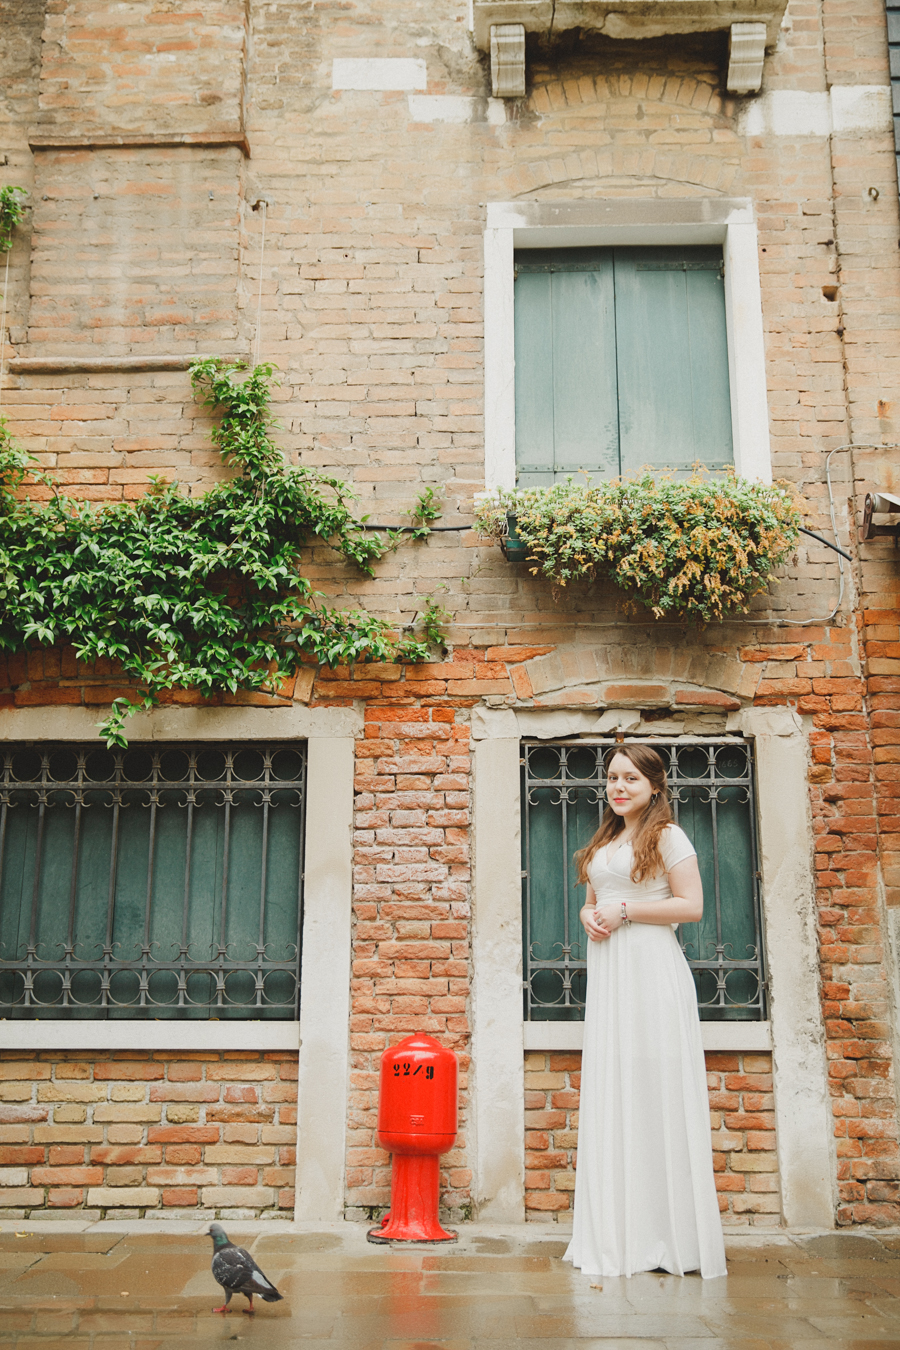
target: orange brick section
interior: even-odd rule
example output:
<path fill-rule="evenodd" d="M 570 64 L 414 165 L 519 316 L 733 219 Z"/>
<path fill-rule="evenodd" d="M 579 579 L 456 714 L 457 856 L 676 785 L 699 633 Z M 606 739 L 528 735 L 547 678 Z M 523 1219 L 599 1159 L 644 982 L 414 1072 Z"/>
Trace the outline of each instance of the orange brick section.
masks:
<path fill-rule="evenodd" d="M 525 1116 L 526 1218 L 552 1220 L 572 1210 L 574 1198 L 581 1060 L 581 1053 L 559 1053 L 527 1052 L 525 1058 Z"/>
<path fill-rule="evenodd" d="M 471 1175 L 466 1134 L 470 961 L 469 932 L 469 730 L 456 722 L 453 709 L 370 706 L 366 711 L 365 737 L 357 745 L 351 1046 L 352 1059 L 347 1166 L 348 1206 L 363 1210 L 388 1204 L 390 1193 L 390 1161 L 375 1140 L 381 1051 L 416 1030 L 433 1035 L 460 1054 L 460 1129 L 456 1147 L 441 1158 L 441 1203 L 449 1212 L 465 1212 L 471 1201 Z"/>
<path fill-rule="evenodd" d="M 723 1223 L 770 1225 L 780 1223 L 781 1203 L 776 1151 L 771 1053 L 710 1053 L 706 1055 L 715 1177 Z M 581 1053 L 527 1052 L 525 1061 L 526 1121 L 525 1149 L 526 1167 L 526 1216 L 532 1220 L 553 1221 L 561 1216 L 570 1217 L 574 1201 Z"/>
<path fill-rule="evenodd" d="M 261 1217 L 293 1210 L 297 1107 L 297 1054 L 277 1052 L 162 1053 L 125 1052 L 104 1056 L 45 1052 L 32 1056 L 0 1051 L 0 1214 L 15 1218 L 53 1209 L 123 1218 L 158 1211 Z"/>
<path fill-rule="evenodd" d="M 787 704 L 811 719 L 809 782 L 815 840 L 815 862 L 822 1002 L 837 1159 L 838 1223 L 897 1224 L 900 1220 L 900 1163 L 890 1016 L 891 1000 L 880 885 L 884 884 L 888 906 L 900 899 L 890 851 L 896 847 L 897 764 L 892 725 L 894 709 L 900 710 L 900 661 L 897 674 L 883 673 L 894 659 L 881 655 L 880 643 L 897 631 L 895 610 L 889 614 L 866 612 L 861 637 L 868 650 L 868 679 L 855 672 L 855 634 L 845 628 L 782 629 L 777 642 L 741 653 L 745 660 L 768 660 L 755 702 L 770 706 Z M 885 586 L 884 577 L 872 567 L 872 588 Z"/>
<path fill-rule="evenodd" d="M 891 1002 L 879 892 L 878 839 L 889 848 L 895 781 L 889 758 L 880 753 L 878 726 L 868 727 L 862 712 L 820 712 L 815 714 L 813 796 L 822 991 L 838 1169 L 838 1223 L 896 1224 L 900 1219 L 900 1170 L 890 1015 Z M 881 704 L 883 676 L 869 679 L 869 703 Z M 883 879 L 892 878 L 888 857 Z"/>
<path fill-rule="evenodd" d="M 469 708 L 481 702 L 478 689 L 488 685 L 495 694 L 513 699 L 511 677 L 519 667 L 486 659 L 484 650 L 464 649 L 442 662 L 427 662 L 420 665 L 363 664 L 353 668 L 304 667 L 299 677 L 285 681 L 275 694 L 253 691 L 207 695 L 196 689 L 175 689 L 161 693 L 161 704 L 216 706 L 242 704 L 265 706 L 289 706 L 293 700 L 310 701 L 316 706 L 345 706 L 362 697 L 401 706 L 443 704 L 452 717 L 456 708 Z M 31 651 L 0 656 L 0 706 L 105 705 L 115 696 L 139 696 L 116 662 L 101 658 L 94 663 L 78 661 L 73 646 Z"/>
<path fill-rule="evenodd" d="M 889 905 L 900 895 L 892 889 L 891 848 L 896 845 L 895 823 L 897 770 L 892 725 L 895 708 L 900 711 L 900 675 L 873 675 L 883 669 L 880 642 L 896 631 L 896 613 L 867 613 L 861 640 L 869 639 L 869 679 L 863 678 L 854 662 L 854 633 L 844 628 L 782 629 L 778 641 L 741 652 L 743 660 L 767 661 L 756 703 L 791 706 L 810 717 L 810 792 L 815 838 L 815 867 L 822 1005 L 838 1167 L 838 1223 L 900 1223 L 900 1166 L 891 1029 L 891 1003 L 880 895 L 880 863 Z M 884 575 L 872 584 L 884 587 Z"/>
<path fill-rule="evenodd" d="M 781 1200 L 776 1147 L 772 1058 L 771 1053 L 748 1052 L 736 1053 L 707 1052 L 706 1059 L 716 1183 L 723 1220 L 758 1225 L 778 1224 L 781 1216 Z"/>

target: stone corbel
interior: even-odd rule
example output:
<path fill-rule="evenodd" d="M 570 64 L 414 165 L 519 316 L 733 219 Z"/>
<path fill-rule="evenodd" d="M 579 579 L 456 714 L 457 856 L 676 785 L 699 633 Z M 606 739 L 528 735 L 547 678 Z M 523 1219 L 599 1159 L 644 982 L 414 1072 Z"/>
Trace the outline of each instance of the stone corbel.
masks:
<path fill-rule="evenodd" d="M 761 86 L 767 31 L 765 23 L 757 22 L 739 22 L 731 25 L 730 32 L 729 62 L 727 76 L 727 88 L 729 92 L 742 95 L 758 92 Z"/>
<path fill-rule="evenodd" d="M 522 23 L 491 25 L 490 36 L 492 92 L 494 98 L 520 98 L 525 96 L 525 29 Z"/>

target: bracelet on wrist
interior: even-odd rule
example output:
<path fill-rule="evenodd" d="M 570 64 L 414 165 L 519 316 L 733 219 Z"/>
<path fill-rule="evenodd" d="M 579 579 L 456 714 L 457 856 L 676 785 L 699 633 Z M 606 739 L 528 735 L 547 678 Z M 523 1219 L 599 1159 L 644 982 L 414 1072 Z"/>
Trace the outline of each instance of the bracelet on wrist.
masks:
<path fill-rule="evenodd" d="M 622 924 L 629 927 L 632 922 L 628 916 L 626 902 L 622 900 L 621 905 L 621 914 Z"/>

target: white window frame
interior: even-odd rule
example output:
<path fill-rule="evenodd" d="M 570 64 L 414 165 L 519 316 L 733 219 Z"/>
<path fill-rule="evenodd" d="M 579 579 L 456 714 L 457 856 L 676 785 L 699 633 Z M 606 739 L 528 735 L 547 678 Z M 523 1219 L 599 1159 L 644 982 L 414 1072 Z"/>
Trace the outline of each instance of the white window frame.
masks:
<path fill-rule="evenodd" d="M 772 479 L 757 233 L 751 201 L 744 199 L 670 199 L 488 203 L 484 245 L 485 369 L 485 488 L 511 490 L 516 486 L 515 425 L 514 257 L 516 248 L 722 245 L 724 258 L 726 319 L 735 469 L 740 476 L 767 483 Z"/>
<path fill-rule="evenodd" d="M 305 740 L 307 745 L 307 776 L 300 1021 L 263 1022 L 114 1019 L 1 1021 L 0 1043 L 9 1050 L 107 1052 L 119 1049 L 156 1051 L 299 1050 L 298 1133 L 295 1221 L 334 1222 L 343 1218 L 346 1119 L 348 1110 L 354 745 L 364 726 L 356 708 L 312 709 L 297 707 L 163 708 L 133 715 L 126 727 L 130 741 L 202 741 Z M 0 710 L 0 742 L 90 742 L 98 737 L 98 710 L 50 707 Z"/>
<path fill-rule="evenodd" d="M 788 1226 L 832 1227 L 834 1222 L 834 1162 L 819 981 L 812 858 L 813 842 L 807 789 L 808 737 L 801 718 L 789 709 L 750 709 L 729 715 L 728 729 L 755 741 L 758 790 L 759 855 L 770 996 L 769 1021 L 756 1023 L 702 1023 L 705 1050 L 773 1050 L 776 1137 L 784 1219 Z M 472 1076 L 474 1080 L 475 1192 L 479 1218 L 496 1222 L 520 1221 L 524 1216 L 524 1054 L 527 1049 L 578 1050 L 582 1045 L 583 1023 L 557 1023 L 552 1033 L 523 1019 L 522 964 L 520 741 L 539 733 L 545 714 L 527 710 L 480 710 L 474 722 L 474 820 Z"/>

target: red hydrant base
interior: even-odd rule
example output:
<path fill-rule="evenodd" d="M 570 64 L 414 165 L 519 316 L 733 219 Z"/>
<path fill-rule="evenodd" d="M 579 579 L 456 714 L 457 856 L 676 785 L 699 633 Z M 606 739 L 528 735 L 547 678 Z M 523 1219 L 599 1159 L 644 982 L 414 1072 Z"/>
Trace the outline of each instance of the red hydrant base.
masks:
<path fill-rule="evenodd" d="M 367 1231 L 367 1240 L 372 1243 L 379 1244 L 390 1244 L 396 1241 L 406 1241 L 424 1243 L 445 1243 L 458 1241 L 458 1233 L 441 1229 L 442 1236 L 425 1238 L 406 1236 L 386 1236 L 384 1227 L 377 1227 Z M 386 1222 L 391 1216 L 387 1215 Z"/>
<path fill-rule="evenodd" d="M 417 1155 L 393 1153 L 391 1209 L 379 1227 L 371 1230 L 367 1235 L 370 1241 L 386 1243 L 397 1241 L 428 1242 L 447 1242 L 457 1240 L 457 1234 L 443 1229 L 438 1220 L 439 1163 L 436 1155 Z"/>

